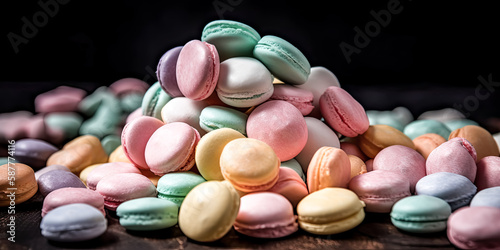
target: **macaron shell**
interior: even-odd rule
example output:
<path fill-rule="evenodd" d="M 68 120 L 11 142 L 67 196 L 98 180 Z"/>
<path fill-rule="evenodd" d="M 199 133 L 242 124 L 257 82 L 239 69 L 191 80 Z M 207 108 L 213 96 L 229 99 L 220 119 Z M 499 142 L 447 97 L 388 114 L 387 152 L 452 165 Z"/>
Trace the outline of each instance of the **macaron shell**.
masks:
<path fill-rule="evenodd" d="M 143 98 L 141 106 L 142 110 L 142 114 L 145 116 L 150 116 L 161 120 L 161 110 L 171 98 L 161 87 L 160 83 L 156 82 L 148 89 Z"/>
<path fill-rule="evenodd" d="M 171 227 L 178 223 L 178 206 L 172 202 L 154 197 L 145 197 L 127 201 L 119 205 L 116 211 L 118 217 L 120 217 L 119 221 L 121 226 L 125 227 L 126 229 L 143 231 L 156 230 Z"/>
<path fill-rule="evenodd" d="M 156 118 L 148 116 L 142 116 L 125 125 L 122 131 L 121 137 L 121 141 L 125 155 L 127 156 L 129 160 L 137 166 L 142 169 L 149 169 L 145 157 L 145 149 L 148 141 L 151 136 L 159 128 L 165 124 L 162 121 Z"/>
<path fill-rule="evenodd" d="M 354 137 L 367 131 L 369 125 L 369 121 L 364 109 L 361 104 L 354 99 L 349 93 L 341 88 L 334 86 L 327 88 L 320 99 L 320 110 L 327 123 L 336 131 L 348 137 Z"/>
<path fill-rule="evenodd" d="M 307 187 L 305 183 L 297 173 L 293 169 L 285 167 L 280 167 L 278 176 L 278 180 L 274 186 L 266 191 L 277 193 L 283 195 L 292 205 L 295 208 L 302 199 L 309 194 Z"/>
<path fill-rule="evenodd" d="M 281 100 L 289 102 L 301 111 L 302 115 L 306 116 L 315 108 L 312 104 L 313 99 L 313 95 L 311 91 L 303 89 L 298 88 L 291 85 L 282 84 L 278 84 L 274 86 L 274 90 L 272 96 L 269 98 L 272 100 Z"/>
<path fill-rule="evenodd" d="M 449 140 L 456 137 L 460 137 L 466 139 L 472 144 L 476 151 L 477 155 L 477 161 L 478 161 L 487 156 L 500 156 L 499 148 L 495 140 L 491 134 L 485 129 L 479 126 L 469 125 L 453 131 L 452 131 L 448 139 Z"/>
<path fill-rule="evenodd" d="M 0 193 L 0 207 L 9 206 L 12 199 L 6 195 L 11 194 L 8 192 L 8 188 L 16 188 L 15 193 L 15 203 L 18 204 L 22 203 L 28 200 L 36 194 L 38 190 L 37 180 L 35 178 L 35 174 L 33 169 L 27 165 L 20 163 L 9 164 L 5 164 L 0 166 L 0 190 L 5 190 Z M 16 177 L 14 186 L 10 185 L 9 177 L 8 173 L 15 169 L 15 177 Z"/>
<path fill-rule="evenodd" d="M 246 133 L 246 126 L 248 115 L 244 113 L 230 108 L 220 106 L 212 105 L 214 106 L 209 106 L 203 109 L 201 113 L 199 118 L 200 122 L 200 126 L 207 132 L 215 130 L 222 128 L 231 128 L 245 135 Z"/>
<path fill-rule="evenodd" d="M 363 152 L 370 158 L 374 158 L 381 150 L 392 145 L 402 145 L 410 148 L 415 149 L 415 147 L 412 140 L 402 132 L 390 126 L 381 124 L 379 125 L 370 125 L 367 131 L 358 137 L 358 145 Z"/>
<path fill-rule="evenodd" d="M 182 94 L 188 98 L 195 100 L 202 100 L 207 98 L 211 95 L 215 88 L 219 77 L 220 64 L 217 49 L 211 44 L 197 40 L 192 40 L 185 44 L 180 52 L 177 62 L 176 68 L 176 72 L 178 87 Z"/>
<path fill-rule="evenodd" d="M 348 154 L 349 160 L 350 160 L 351 170 L 351 179 L 355 176 L 367 173 L 367 168 L 365 163 L 362 159 L 357 156 Z"/>
<path fill-rule="evenodd" d="M 82 182 L 78 176 L 70 172 L 63 170 L 55 170 L 47 173 L 39 177 L 37 181 L 38 185 L 38 188 L 41 194 L 45 197 L 51 192 L 61 188 L 71 187 L 78 188 L 86 188 L 85 184 Z"/>
<path fill-rule="evenodd" d="M 465 176 L 474 183 L 477 171 L 476 160 L 476 152 L 473 146 L 465 139 L 458 137 L 450 140 L 442 144 L 434 150 L 430 154 L 426 161 L 426 173 L 427 175 L 438 172 L 448 172 L 460 174 Z"/>
<path fill-rule="evenodd" d="M 439 121 L 435 120 L 416 120 L 406 125 L 403 132 L 412 140 L 421 135 L 432 133 L 438 134 L 444 138 L 448 138 L 451 132 L 446 125 Z"/>
<path fill-rule="evenodd" d="M 201 101 L 192 100 L 186 97 L 178 97 L 171 100 L 162 108 L 161 115 L 162 119 L 164 123 L 181 122 L 186 123 L 196 129 L 200 134 L 201 137 L 206 134 L 206 131 L 201 128 L 199 118 L 203 109 L 208 106 L 207 100 Z M 183 112 L 179 112 L 180 109 Z"/>
<path fill-rule="evenodd" d="M 185 196 L 196 186 L 206 181 L 203 177 L 199 175 L 189 171 L 187 172 L 180 172 L 168 173 L 162 176 L 158 181 L 157 189 L 158 193 L 158 197 L 166 200 L 170 200 L 180 207 L 183 201 Z"/>
<path fill-rule="evenodd" d="M 439 135 L 434 133 L 427 133 L 429 134 L 424 134 L 417 137 L 413 139 L 413 142 L 418 153 L 419 152 L 426 159 L 433 150 L 443 143 L 447 141 L 448 140 Z"/>
<path fill-rule="evenodd" d="M 477 162 L 477 172 L 476 177 L 474 182 L 478 189 L 481 190 L 492 187 L 500 186 L 500 157 L 494 156 L 486 156 Z"/>
<path fill-rule="evenodd" d="M 132 173 L 141 174 L 140 170 L 132 163 L 118 162 L 110 163 L 101 164 L 95 167 L 88 175 L 86 180 L 86 184 L 89 189 L 95 190 L 97 185 L 104 177 L 115 174 L 124 173 Z"/>
<path fill-rule="evenodd" d="M 15 146 L 15 157 L 18 161 L 28 165 L 33 168 L 38 169 L 42 167 L 46 166 L 46 162 L 50 155 L 58 151 L 58 148 L 45 141 L 37 139 L 32 139 L 29 138 L 16 141 Z"/>
<path fill-rule="evenodd" d="M 98 209 L 103 215 L 107 215 L 104 209 L 104 198 L 98 193 L 94 191 L 84 188 L 80 188 L 68 187 L 55 190 L 46 196 L 43 201 L 43 205 L 41 215 L 43 217 L 50 211 L 58 207 L 65 205 L 77 203 L 84 203 L 92 206 Z"/>
<path fill-rule="evenodd" d="M 162 88 L 169 96 L 174 97 L 178 97 L 183 96 L 182 92 L 179 89 L 176 76 L 176 66 L 179 55 L 181 50 L 182 50 L 182 46 L 177 46 L 167 51 L 160 59 L 157 68 L 156 74 L 159 82 Z"/>
<path fill-rule="evenodd" d="M 448 239 L 456 246 L 463 249 L 496 249 L 500 248 L 500 209 L 491 207 L 464 207 L 454 212 L 448 219 L 448 227 L 447 231 Z"/>
<path fill-rule="evenodd" d="M 329 187 L 339 187 L 346 188 L 350 179 L 350 175 L 351 171 L 349 158 L 343 150 L 331 147 L 322 147 L 314 155 L 309 165 L 307 175 L 307 184 L 310 193 Z"/>
<path fill-rule="evenodd" d="M 500 209 L 500 186 L 497 186 L 488 188 L 482 190 L 477 193 L 476 194 L 471 201 L 470 205 L 471 207 L 480 206 L 485 206 L 496 207 Z"/>

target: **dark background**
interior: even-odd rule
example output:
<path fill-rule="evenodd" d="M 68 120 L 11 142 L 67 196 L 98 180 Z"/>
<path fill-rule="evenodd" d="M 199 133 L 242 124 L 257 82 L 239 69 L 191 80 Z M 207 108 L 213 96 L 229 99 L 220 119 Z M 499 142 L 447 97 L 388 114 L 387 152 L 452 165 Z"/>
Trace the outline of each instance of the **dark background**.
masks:
<path fill-rule="evenodd" d="M 158 60 L 165 51 L 194 39 L 200 39 L 203 27 L 210 21 L 223 18 L 243 22 L 255 28 L 262 36 L 270 34 L 282 37 L 300 49 L 314 66 L 324 66 L 336 74 L 342 86 L 364 105 L 365 109 L 391 109 L 399 105 L 406 105 L 416 117 L 425 110 L 446 108 L 474 98 L 475 90 L 481 83 L 478 77 L 500 81 L 500 39 L 498 35 L 500 20 L 500 9 L 493 3 L 446 3 L 434 1 L 403 0 L 397 1 L 262 1 L 241 0 L 171 1 L 127 0 L 123 1 L 69 0 L 64 4 L 58 3 L 59 8 L 25 45 L 20 43 L 17 54 L 8 40 L 8 33 L 22 35 L 23 17 L 31 21 L 42 9 L 37 1 L 10 1 L 3 3 L 0 11 L 2 64 L 0 78 L 2 93 L 0 112 L 22 109 L 33 110 L 33 100 L 36 95 L 60 85 L 78 86 L 90 92 L 100 85 L 108 85 L 123 77 L 136 77 L 151 84 L 156 81 L 154 74 Z M 354 46 L 355 26 L 363 30 L 368 23 L 375 20 L 369 12 L 386 10 L 388 3 L 399 3 L 402 12 L 392 15 L 390 20 L 359 54 L 353 54 L 349 64 L 338 45 L 343 41 Z M 473 108 L 465 109 L 468 117 L 481 122 L 491 117 L 499 117 L 500 87 L 496 86 L 488 97 L 478 101 Z M 42 0 L 41 2 L 56 2 L 56 0 Z"/>

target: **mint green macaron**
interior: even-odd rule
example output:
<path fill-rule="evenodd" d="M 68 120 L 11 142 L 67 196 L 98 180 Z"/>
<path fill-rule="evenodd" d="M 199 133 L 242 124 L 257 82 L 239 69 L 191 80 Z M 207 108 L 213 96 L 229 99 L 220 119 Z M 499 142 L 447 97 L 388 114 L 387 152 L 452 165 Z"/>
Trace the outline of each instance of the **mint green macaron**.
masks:
<path fill-rule="evenodd" d="M 148 116 L 154 117 L 161 120 L 161 110 L 166 104 L 166 103 L 172 99 L 161 87 L 160 83 L 156 82 L 148 89 L 143 97 L 141 105 L 143 115 Z"/>
<path fill-rule="evenodd" d="M 248 117 L 248 115 L 242 112 L 227 107 L 219 106 L 213 105 L 215 106 L 209 106 L 204 108 L 201 113 L 199 118 L 200 122 L 199 123 L 201 128 L 207 132 L 209 132 L 221 128 L 231 128 L 245 135 L 246 135 L 246 124 Z"/>
<path fill-rule="evenodd" d="M 455 119 L 457 120 L 452 120 L 444 121 L 443 123 L 447 126 L 450 131 L 453 131 L 460 128 L 470 125 L 474 125 L 478 126 L 480 125 L 476 122 L 472 120 L 468 119 Z"/>
<path fill-rule="evenodd" d="M 168 173 L 162 176 L 158 181 L 157 188 L 158 194 L 158 198 L 163 199 L 170 201 L 174 203 L 180 207 L 186 195 L 196 186 L 206 181 L 202 176 L 189 171 L 185 172 L 178 172 Z"/>
<path fill-rule="evenodd" d="M 259 40 L 253 51 L 254 57 L 261 61 L 275 77 L 287 83 L 298 85 L 306 82 L 310 73 L 310 65 L 307 59 L 300 50 L 287 41 L 279 37 L 268 35 Z"/>
<path fill-rule="evenodd" d="M 78 114 L 73 112 L 65 112 L 63 113 L 50 113 L 45 116 L 45 124 L 49 127 L 53 129 L 63 131 L 66 138 L 74 138 L 78 135 L 80 127 L 84 119 Z"/>
<path fill-rule="evenodd" d="M 444 138 L 448 138 L 451 132 L 451 131 L 445 124 L 441 122 L 436 120 L 425 119 L 423 120 L 416 120 L 410 123 L 405 126 L 403 131 L 405 135 L 412 139 L 412 140 L 421 135 L 429 133 L 433 133 L 441 135 Z"/>
<path fill-rule="evenodd" d="M 119 146 L 121 145 L 121 137 L 117 135 L 111 134 L 110 134 L 101 139 L 101 144 L 103 147 L 106 153 L 109 155 Z"/>
<path fill-rule="evenodd" d="M 393 206 L 390 215 L 392 224 L 398 228 L 404 231 L 416 233 L 430 233 L 442 231 L 446 229 L 448 217 L 451 215 L 451 207 L 447 202 L 437 197 L 425 195 L 416 195 L 412 196 L 406 197 L 396 202 Z"/>
<path fill-rule="evenodd" d="M 132 230 L 145 231 L 162 229 L 171 227 L 177 224 L 178 220 L 178 206 L 174 203 L 170 201 L 153 197 L 146 197 L 125 201 L 117 207 L 116 213 L 119 218 L 119 223 L 127 229 Z"/>
<path fill-rule="evenodd" d="M 252 56 L 254 47 L 261 38 L 258 32 L 251 27 L 243 23 L 229 20 L 217 20 L 209 23 L 203 28 L 201 40 L 202 41 L 209 43 L 215 46 L 219 54 L 220 61 L 233 57 Z"/>

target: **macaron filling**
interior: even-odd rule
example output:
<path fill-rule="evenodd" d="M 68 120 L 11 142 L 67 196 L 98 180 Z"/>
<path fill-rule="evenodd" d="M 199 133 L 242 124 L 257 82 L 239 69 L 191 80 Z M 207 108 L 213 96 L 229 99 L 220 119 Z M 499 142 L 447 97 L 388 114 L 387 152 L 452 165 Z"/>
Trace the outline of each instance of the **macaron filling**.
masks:
<path fill-rule="evenodd" d="M 299 225 L 307 231 L 309 229 L 313 230 L 317 234 L 321 234 L 321 232 L 328 234 L 336 233 L 345 231 L 354 227 L 360 224 L 363 220 L 365 216 L 364 209 L 357 210 L 358 211 L 343 218 L 339 218 L 336 216 L 329 221 L 328 222 L 328 218 L 322 218 L 319 222 L 317 217 L 307 216 L 299 216 Z"/>
<path fill-rule="evenodd" d="M 246 235 L 250 235 L 263 238 L 274 238 L 286 236 L 298 230 L 298 224 L 296 221 L 296 216 L 294 219 L 288 222 L 279 223 L 275 223 L 256 225 L 251 225 L 235 222 L 234 226 L 235 230 L 242 233 Z"/>

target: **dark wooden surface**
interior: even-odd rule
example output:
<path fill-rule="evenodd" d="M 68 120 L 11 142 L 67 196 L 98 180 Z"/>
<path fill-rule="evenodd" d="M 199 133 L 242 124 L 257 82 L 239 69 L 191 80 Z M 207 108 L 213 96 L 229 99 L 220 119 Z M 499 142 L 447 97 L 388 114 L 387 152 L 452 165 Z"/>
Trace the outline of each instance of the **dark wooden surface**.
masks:
<path fill-rule="evenodd" d="M 43 198 L 39 193 L 28 201 L 16 206 L 16 244 L 7 240 L 6 227 L 8 220 L 7 207 L 0 208 L 1 228 L 0 250 L 33 249 L 162 249 L 252 249 L 258 248 L 263 249 L 437 249 L 456 249 L 448 240 L 445 232 L 430 234 L 413 234 L 402 232 L 392 225 L 388 214 L 378 214 L 368 213 L 362 224 L 350 231 L 335 235 L 321 236 L 313 235 L 301 230 L 287 237 L 276 239 L 260 239 L 248 237 L 238 233 L 233 229 L 220 240 L 209 243 L 194 242 L 183 235 L 178 226 L 162 230 L 139 232 L 129 231 L 120 226 L 116 215 L 108 213 L 108 229 L 102 236 L 86 242 L 72 243 L 63 243 L 46 240 L 41 234 L 39 227 L 41 219 L 40 214 Z"/>

